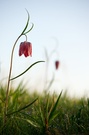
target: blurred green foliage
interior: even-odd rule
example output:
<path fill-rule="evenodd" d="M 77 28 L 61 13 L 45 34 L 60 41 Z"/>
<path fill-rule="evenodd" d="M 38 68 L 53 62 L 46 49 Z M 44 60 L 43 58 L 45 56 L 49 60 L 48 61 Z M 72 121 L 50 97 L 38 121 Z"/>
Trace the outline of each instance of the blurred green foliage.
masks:
<path fill-rule="evenodd" d="M 27 90 L 23 84 L 21 82 L 17 87 L 15 90 L 12 86 L 10 89 L 9 96 L 9 100 L 7 116 L 7 121 L 5 125 L 3 125 L 4 105 L 5 100 L 6 86 L 2 86 L 0 83 L 0 135 L 12 135 L 10 134 L 17 135 L 88 135 L 89 133 L 89 99 L 82 98 L 80 99 L 75 98 L 71 98 L 67 96 L 67 93 L 64 93 L 60 92 L 59 95 L 55 94 L 56 93 L 52 94 L 45 92 L 42 93 L 44 94 L 40 94 L 36 92 L 32 93 L 31 90 Z"/>

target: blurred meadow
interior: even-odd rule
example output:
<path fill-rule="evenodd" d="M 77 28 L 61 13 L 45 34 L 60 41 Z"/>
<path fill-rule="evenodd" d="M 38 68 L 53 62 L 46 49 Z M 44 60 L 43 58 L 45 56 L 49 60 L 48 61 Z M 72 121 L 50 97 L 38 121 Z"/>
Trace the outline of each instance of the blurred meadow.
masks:
<path fill-rule="evenodd" d="M 67 94 L 67 93 L 62 94 L 62 91 L 59 95 L 55 93 L 51 94 L 49 92 L 45 91 L 41 94 L 39 94 L 36 92 L 32 93 L 28 92 L 28 91 L 22 83 L 21 82 L 15 90 L 12 86 L 10 89 L 9 98 L 8 110 L 7 115 L 7 121 L 4 126 L 3 123 L 3 117 L 4 103 L 6 90 L 6 86 L 2 86 L 2 84 L 0 84 L 0 134 L 3 135 L 11 135 L 9 134 L 18 135 L 36 135 L 34 134 L 41 135 L 88 135 L 89 131 L 89 99 L 81 98 L 82 99 L 76 98 L 70 98 Z"/>

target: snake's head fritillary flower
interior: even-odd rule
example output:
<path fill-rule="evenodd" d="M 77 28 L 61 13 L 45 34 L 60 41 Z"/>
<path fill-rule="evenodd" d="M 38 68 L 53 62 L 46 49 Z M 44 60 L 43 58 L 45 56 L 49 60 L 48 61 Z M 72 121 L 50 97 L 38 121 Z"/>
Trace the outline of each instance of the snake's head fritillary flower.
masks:
<path fill-rule="evenodd" d="M 60 63 L 57 59 L 55 62 L 55 66 L 56 70 L 60 67 L 59 66 Z"/>
<path fill-rule="evenodd" d="M 23 53 L 25 57 L 32 56 L 32 44 L 29 42 L 25 41 L 20 43 L 19 51 L 19 55 L 20 57 Z"/>

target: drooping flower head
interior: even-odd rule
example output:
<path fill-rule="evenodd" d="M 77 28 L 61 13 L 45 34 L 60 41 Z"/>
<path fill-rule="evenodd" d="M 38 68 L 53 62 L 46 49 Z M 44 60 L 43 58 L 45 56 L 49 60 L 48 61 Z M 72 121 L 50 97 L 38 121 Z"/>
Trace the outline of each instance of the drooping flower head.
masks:
<path fill-rule="evenodd" d="M 19 55 L 20 57 L 23 53 L 25 57 L 32 56 L 32 44 L 29 42 L 25 41 L 20 43 L 19 51 Z"/>
<path fill-rule="evenodd" d="M 56 70 L 60 67 L 59 66 L 60 63 L 57 59 L 55 62 L 55 66 Z"/>

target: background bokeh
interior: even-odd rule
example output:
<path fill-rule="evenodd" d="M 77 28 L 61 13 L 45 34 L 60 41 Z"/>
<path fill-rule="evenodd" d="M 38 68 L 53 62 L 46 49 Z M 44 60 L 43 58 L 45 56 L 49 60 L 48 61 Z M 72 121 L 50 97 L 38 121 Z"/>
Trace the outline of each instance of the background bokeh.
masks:
<path fill-rule="evenodd" d="M 49 56 L 56 46 L 57 54 L 59 55 L 53 54 L 50 60 L 47 77 L 48 81 L 50 81 L 54 72 L 55 76 L 55 80 L 52 90 L 59 92 L 61 89 L 68 90 L 69 94 L 73 96 L 89 96 L 89 1 L 87 0 L 30 0 L 20 0 L 16 1 L 8 0 L 0 0 L 0 80 L 8 76 L 10 57 L 12 47 L 16 39 L 22 31 L 26 23 L 27 19 L 27 14 L 25 8 L 29 11 L 30 17 L 30 21 L 34 23 L 34 27 L 32 31 L 28 35 L 28 41 L 32 42 L 33 46 L 33 52 L 32 57 L 25 58 L 24 56 L 20 57 L 18 55 L 18 51 L 20 42 L 24 41 L 26 37 L 22 37 L 19 41 L 16 47 L 14 55 L 13 68 L 12 77 L 20 73 L 24 70 L 31 64 L 36 61 L 41 60 L 45 60 L 45 63 L 40 63 L 36 65 L 22 77 L 13 82 L 13 84 L 17 84 L 18 81 L 24 80 L 28 87 L 42 91 L 44 84 L 44 80 L 46 73 L 47 63 L 46 59 L 45 48 Z M 60 60 L 60 66 L 58 71 L 55 71 L 54 63 L 56 59 Z M 28 25 L 31 27 L 31 24 Z"/>

